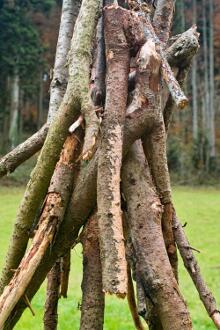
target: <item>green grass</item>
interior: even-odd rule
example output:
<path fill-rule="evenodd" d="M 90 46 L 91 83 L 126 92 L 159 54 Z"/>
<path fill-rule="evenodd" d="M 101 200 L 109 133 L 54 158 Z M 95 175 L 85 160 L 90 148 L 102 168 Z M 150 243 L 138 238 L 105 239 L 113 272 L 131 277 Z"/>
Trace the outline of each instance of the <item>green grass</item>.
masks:
<path fill-rule="evenodd" d="M 194 189 L 186 187 L 182 188 L 178 187 L 174 189 L 174 199 L 178 215 L 183 223 L 188 223 L 185 229 L 192 246 L 202 251 L 196 255 L 201 267 L 202 273 L 206 281 L 220 305 L 220 286 L 219 282 L 220 274 L 220 223 L 219 219 L 220 211 L 220 191 L 215 189 L 209 188 Z M 82 259 L 80 247 L 78 247 L 72 251 L 72 264 L 70 288 L 68 298 L 60 300 L 59 309 L 59 330 L 74 330 L 79 328 L 80 312 L 78 308 L 81 297 L 80 286 L 82 269 L 81 265 Z M 23 188 L 16 188 L 2 187 L 0 190 L 0 240 L 1 244 L 0 255 L 0 267 L 2 266 L 18 204 L 22 196 Z M 215 329 L 199 299 L 198 295 L 188 275 L 184 269 L 182 263 L 180 265 L 180 282 L 182 291 L 187 302 L 192 316 L 194 330 L 202 330 Z M 130 330 L 134 328 L 128 309 L 126 301 L 115 299 L 117 298 L 107 297 L 106 302 L 105 324 L 104 330 Z M 20 330 L 32 329 L 37 330 L 42 329 L 42 322 L 43 308 L 45 296 L 45 283 L 34 299 L 32 304 L 36 313 L 36 317 L 32 317 L 29 310 L 25 312 L 15 329 Z"/>

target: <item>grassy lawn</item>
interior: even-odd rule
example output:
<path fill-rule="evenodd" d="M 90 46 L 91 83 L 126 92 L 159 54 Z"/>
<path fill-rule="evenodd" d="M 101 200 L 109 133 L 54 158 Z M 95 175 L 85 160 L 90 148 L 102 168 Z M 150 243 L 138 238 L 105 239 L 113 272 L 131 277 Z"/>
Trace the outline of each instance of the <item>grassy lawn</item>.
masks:
<path fill-rule="evenodd" d="M 202 251 L 197 256 L 204 277 L 207 283 L 213 292 L 220 306 L 220 225 L 219 217 L 220 213 L 220 191 L 215 189 L 209 188 L 194 189 L 186 187 L 182 188 L 178 187 L 174 189 L 174 199 L 178 215 L 183 223 L 187 221 L 186 231 L 192 246 Z M 74 330 L 79 328 L 80 310 L 77 308 L 81 298 L 80 286 L 81 278 L 81 265 L 82 259 L 80 247 L 78 247 L 72 251 L 72 261 L 71 280 L 69 294 L 68 298 L 60 300 L 59 309 L 60 316 L 58 329 L 62 330 Z M 5 188 L 0 188 L 0 240 L 1 244 L 0 255 L 0 267 L 2 266 L 17 208 L 23 192 L 22 188 Z M 188 275 L 184 269 L 182 263 L 180 265 L 180 282 L 182 290 L 189 307 L 193 321 L 193 327 L 195 330 L 214 329 L 212 324 L 203 307 Z M 126 301 L 119 300 L 107 296 L 106 305 L 105 323 L 104 330 L 130 330 L 134 328 L 128 309 Z M 34 299 L 32 304 L 37 316 L 32 317 L 29 310 L 25 312 L 21 320 L 15 329 L 20 330 L 32 329 L 37 330 L 42 329 L 42 320 L 44 300 L 45 286 L 44 284 Z"/>

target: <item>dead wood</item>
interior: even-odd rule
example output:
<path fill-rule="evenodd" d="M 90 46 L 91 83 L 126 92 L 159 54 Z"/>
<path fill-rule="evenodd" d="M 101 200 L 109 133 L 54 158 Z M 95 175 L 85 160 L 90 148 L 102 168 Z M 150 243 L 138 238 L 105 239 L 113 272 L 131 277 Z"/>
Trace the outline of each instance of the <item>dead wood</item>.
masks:
<path fill-rule="evenodd" d="M 50 123 L 58 110 L 66 89 L 68 77 L 68 69 L 66 65 L 68 52 L 70 47 L 70 42 L 73 31 L 74 24 L 78 14 L 81 1 L 77 0 L 78 1 L 65 0 L 63 3 L 62 14 L 57 45 L 53 75 L 50 88 L 50 101 L 48 113 L 48 123 L 45 125 L 36 133 L 5 156 L 0 161 L 0 177 L 13 172 L 18 166 L 31 157 L 42 148 L 43 145 L 46 138 Z"/>
<path fill-rule="evenodd" d="M 62 11 L 58 38 L 56 50 L 55 60 L 52 79 L 50 87 L 50 98 L 48 114 L 47 122 L 51 123 L 58 111 L 62 100 L 66 91 L 67 84 L 68 80 L 68 68 L 67 64 L 68 54 L 70 49 L 71 39 L 73 34 L 73 30 L 80 8 L 81 0 L 74 0 L 76 1 L 68 0 L 64 0 L 62 6 Z"/>
<path fill-rule="evenodd" d="M 165 46 L 169 38 L 173 19 L 173 15 L 175 7 L 175 1 L 173 0 L 160 0 L 156 2 L 158 3 L 157 4 L 153 19 L 153 25 L 155 32 L 159 39 L 162 43 Z"/>
<path fill-rule="evenodd" d="M 136 303 L 134 287 L 132 278 L 131 273 L 130 267 L 129 266 L 127 267 L 128 277 L 127 275 L 128 281 L 127 299 L 128 301 L 129 307 L 133 320 L 135 327 L 135 329 L 139 330 L 143 330 L 145 329 L 142 323 L 138 314 L 137 304 Z"/>
<path fill-rule="evenodd" d="M 67 298 L 68 288 L 69 283 L 69 279 L 71 264 L 71 251 L 69 250 L 67 254 L 61 258 L 60 262 L 61 266 L 61 277 L 60 292 L 60 296 L 66 298 Z"/>
<path fill-rule="evenodd" d="M 166 84 L 172 97 L 176 104 L 178 108 L 183 108 L 188 104 L 188 100 L 175 78 L 170 66 L 166 58 L 166 56 L 164 52 L 163 47 L 158 38 L 151 23 L 151 21 L 148 13 L 144 15 L 145 27 L 145 36 L 150 39 L 156 44 L 158 53 L 159 53 L 162 61 L 161 71 L 162 77 Z"/>
<path fill-rule="evenodd" d="M 60 269 L 60 261 L 57 261 L 53 267 L 48 274 L 47 279 L 48 280 L 47 289 L 46 300 L 44 310 L 44 330 L 55 330 L 57 329 L 58 319 L 58 311 L 57 313 L 59 296 L 60 284 L 60 274 L 61 276 Z"/>
<path fill-rule="evenodd" d="M 192 329 L 191 320 L 184 301 L 179 291 L 178 285 L 173 274 L 166 251 L 163 239 L 161 227 L 162 206 L 154 188 L 149 169 L 143 154 L 143 150 L 137 141 L 126 157 L 122 170 L 122 187 L 127 203 L 127 210 L 132 241 L 135 252 L 136 260 L 136 276 L 139 276 L 145 294 L 154 306 L 163 326 L 164 330 Z"/>
<path fill-rule="evenodd" d="M 13 172 L 18 166 L 31 157 L 41 149 L 43 145 L 46 138 L 49 127 L 49 125 L 45 124 L 41 129 L 25 141 L 19 145 L 6 155 L 1 158 L 0 161 L 0 178 L 8 174 Z"/>
<path fill-rule="evenodd" d="M 77 180 L 75 189 L 71 199 L 71 203 L 64 221 L 61 225 L 59 232 L 52 251 L 48 250 L 32 279 L 26 291 L 30 300 L 32 298 L 45 278 L 53 263 L 61 256 L 66 254 L 76 238 L 81 227 L 84 223 L 95 206 L 97 196 L 96 193 L 97 171 L 98 150 L 92 160 L 82 168 L 79 176 Z M 149 129 L 147 125 L 148 119 L 149 118 L 147 113 L 140 110 L 127 117 L 125 121 L 125 127 L 123 143 L 123 154 L 125 155 L 133 142 L 138 139 Z M 188 40 L 196 40 L 190 35 L 186 35 L 184 41 L 180 43 L 180 47 L 183 51 L 179 53 L 177 52 L 169 55 L 169 59 L 170 63 L 175 60 L 178 64 L 178 55 L 182 58 L 184 57 L 184 49 L 195 49 L 194 42 L 188 42 Z M 17 322 L 26 306 L 21 299 L 11 314 L 5 326 L 5 329 L 10 329 Z M 185 47 L 183 46 L 189 43 L 189 48 Z M 176 42 L 178 46 L 178 39 Z"/>
<path fill-rule="evenodd" d="M 91 216 L 86 225 L 81 236 L 81 240 L 83 247 L 83 278 L 81 288 L 82 286 L 82 302 L 81 311 L 80 330 L 102 330 L 104 322 L 104 293 L 102 289 L 102 273 L 100 255 L 99 244 L 98 239 L 99 235 L 98 220 L 96 212 L 95 214 Z"/>
<path fill-rule="evenodd" d="M 31 178 L 28 184 L 17 215 L 14 230 L 6 259 L 5 265 L 1 279 L 1 292 L 5 285 L 9 282 L 11 275 L 10 269 L 16 269 L 18 266 L 24 254 L 29 238 L 29 232 L 38 209 L 41 205 L 46 194 L 56 164 L 59 159 L 61 150 L 68 133 L 69 126 L 77 119 L 84 96 L 88 94 L 89 82 L 89 76 L 91 60 L 91 54 L 92 42 L 95 29 L 99 5 L 99 0 L 83 0 L 80 12 L 80 19 L 77 19 L 71 44 L 71 49 L 69 55 L 69 79 L 66 92 L 57 114 L 50 126 L 47 137 L 35 167 L 31 174 Z"/>
<path fill-rule="evenodd" d="M 48 247 L 53 245 L 56 234 L 61 223 L 72 191 L 74 170 L 74 161 L 79 153 L 79 143 L 80 135 L 76 136 L 72 134 L 66 141 L 59 161 L 54 172 L 40 218 L 38 228 L 36 231 L 32 244 L 25 254 L 18 268 L 15 272 L 9 284 L 5 287 L 0 299 L 0 328 L 2 328 L 10 313 L 23 294 L 25 294 L 26 289 L 43 257 Z"/>
<path fill-rule="evenodd" d="M 202 277 L 199 266 L 191 248 L 188 240 L 184 232 L 183 228 L 176 215 L 174 210 L 173 217 L 173 226 L 175 239 L 182 258 L 185 266 L 194 283 L 197 290 L 199 294 L 201 300 L 208 314 L 212 319 L 217 329 L 220 329 L 220 312 L 217 307 L 215 299 L 212 293 L 211 293 Z"/>
<path fill-rule="evenodd" d="M 198 27 L 194 26 L 188 30 L 181 35 L 169 48 L 166 53 L 167 59 L 172 67 L 176 72 L 176 78 L 182 88 L 187 77 L 193 58 L 198 50 L 199 46 L 198 39 L 200 34 L 197 32 L 197 28 Z M 165 126 L 166 131 L 168 131 L 169 125 L 171 118 L 176 106 L 174 101 L 172 97 L 167 93 L 165 94 L 163 102 L 166 103 L 163 113 Z M 174 56 L 171 54 L 175 54 Z"/>
<path fill-rule="evenodd" d="M 102 277 L 103 289 L 105 293 L 115 294 L 120 297 L 125 297 L 127 290 L 127 277 L 124 242 L 121 211 L 120 204 L 121 199 L 120 194 L 120 172 L 122 160 L 122 140 L 127 98 L 127 93 L 128 87 L 127 83 L 130 63 L 129 46 L 128 42 L 124 33 L 124 21 L 128 19 L 127 12 L 119 7 L 112 6 L 104 9 L 105 36 L 106 56 L 106 97 L 105 110 L 101 127 L 101 143 L 98 161 L 97 194 L 98 220 L 100 232 L 100 246 L 102 266 Z"/>

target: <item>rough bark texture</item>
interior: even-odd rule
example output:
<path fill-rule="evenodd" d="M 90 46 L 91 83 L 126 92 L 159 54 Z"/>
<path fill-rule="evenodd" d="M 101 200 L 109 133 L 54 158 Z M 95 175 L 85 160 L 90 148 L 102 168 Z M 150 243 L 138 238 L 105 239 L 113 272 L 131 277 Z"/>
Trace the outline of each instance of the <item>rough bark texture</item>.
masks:
<path fill-rule="evenodd" d="M 55 264 L 51 270 L 48 274 L 47 278 L 48 282 L 47 287 L 47 293 L 46 300 L 44 308 L 44 330 L 55 330 L 57 329 L 58 317 L 58 312 L 57 312 L 59 296 L 60 282 L 60 263 L 59 261 L 55 263 Z"/>
<path fill-rule="evenodd" d="M 165 46 L 169 38 L 173 18 L 173 14 L 175 5 L 175 1 L 173 0 L 158 0 L 157 3 L 156 9 L 154 14 L 153 23 L 154 28 L 155 32 L 160 40 L 164 45 Z"/>
<path fill-rule="evenodd" d="M 155 307 L 157 313 L 163 325 L 164 330 L 192 329 L 191 321 L 184 301 L 181 295 L 176 281 L 173 274 L 166 251 L 162 235 L 161 224 L 162 207 L 159 199 L 154 189 L 148 166 L 143 155 L 143 150 L 137 141 L 127 156 L 122 169 L 122 187 L 127 203 L 127 210 L 131 235 L 136 257 L 136 270 L 137 274 L 140 278 L 145 294 Z"/>
<path fill-rule="evenodd" d="M 64 0 L 62 6 L 62 13 L 60 26 L 55 59 L 53 74 L 53 78 L 51 82 L 50 91 L 50 99 L 48 115 L 48 123 L 51 123 L 57 113 L 66 90 L 68 79 L 68 73 L 67 58 L 70 48 L 71 40 L 73 32 L 74 24 L 78 15 L 80 7 L 81 0 Z"/>
<path fill-rule="evenodd" d="M 46 138 L 49 127 L 48 125 L 44 125 L 39 131 L 29 138 L 6 155 L 0 159 L 0 177 L 2 177 L 7 174 L 11 173 L 21 164 L 26 160 L 28 159 L 41 149 L 43 145 Z"/>
<path fill-rule="evenodd" d="M 149 15 L 145 15 L 145 36 L 150 39 L 156 44 L 158 53 L 160 54 L 162 62 L 161 71 L 162 77 L 166 84 L 172 97 L 179 108 L 183 108 L 187 105 L 188 101 L 188 100 L 181 89 L 177 81 L 174 76 L 170 66 L 168 62 L 167 61 L 165 53 L 159 39 L 158 38 L 152 26 Z"/>
<path fill-rule="evenodd" d="M 29 233 L 34 217 L 46 194 L 48 186 L 61 151 L 64 142 L 68 134 L 68 128 L 77 118 L 82 100 L 89 87 L 89 77 L 91 58 L 92 41 L 96 24 L 97 15 L 99 7 L 99 0 L 84 0 L 80 10 L 79 18 L 76 23 L 73 35 L 69 60 L 69 80 L 66 92 L 57 115 L 54 119 L 50 126 L 48 134 L 34 170 L 33 170 L 17 215 L 16 222 L 11 242 L 9 246 L 6 262 L 1 279 L 0 292 L 8 282 L 12 274 L 10 269 L 16 269 L 24 254 L 29 237 Z"/>
<path fill-rule="evenodd" d="M 117 295 L 123 297 L 127 291 L 127 277 L 122 220 L 122 216 L 120 204 L 121 199 L 120 194 L 120 173 L 122 158 L 122 139 L 127 99 L 129 64 L 130 64 L 129 47 L 123 28 L 124 22 L 127 18 L 126 11 L 118 7 L 107 7 L 104 11 L 106 58 L 106 65 L 107 69 L 106 78 L 106 99 L 105 110 L 101 128 L 101 143 L 98 164 L 97 200 L 100 235 L 100 246 L 102 266 L 102 274 L 103 288 L 104 292 Z"/>
<path fill-rule="evenodd" d="M 99 20 L 97 27 L 97 33 L 96 37 L 97 47 L 97 53 L 96 58 L 95 69 L 94 84 L 92 90 L 92 99 L 95 106 L 102 106 L 104 105 L 105 97 L 105 85 L 106 67 L 105 50 L 104 29 L 104 22 L 103 13 Z"/>
<path fill-rule="evenodd" d="M 129 306 L 130 311 L 134 322 L 135 328 L 135 329 L 139 330 L 143 330 L 145 329 L 141 322 L 140 318 L 138 314 L 137 306 L 136 302 L 134 288 L 131 273 L 130 267 L 128 265 L 127 269 L 128 275 L 128 287 L 127 298 Z"/>
<path fill-rule="evenodd" d="M 77 149 L 79 142 L 79 138 L 72 135 L 66 141 L 58 163 L 51 181 L 47 196 L 45 200 L 43 209 L 40 218 L 38 227 L 32 243 L 30 247 L 27 251 L 18 268 L 15 272 L 8 286 L 5 287 L 0 299 L 0 328 L 2 328 L 8 316 L 16 304 L 25 292 L 28 285 L 32 278 L 46 251 L 49 246 L 52 246 L 59 226 L 62 221 L 71 193 L 73 184 L 74 162 L 75 157 L 80 153 Z"/>
<path fill-rule="evenodd" d="M 29 299 L 31 299 L 37 291 L 53 264 L 57 259 L 59 257 L 66 254 L 76 238 L 81 227 L 84 223 L 95 206 L 97 194 L 96 196 L 97 169 L 98 151 L 89 163 L 81 171 L 76 183 L 76 187 L 72 196 L 69 208 L 64 221 L 61 225 L 61 227 L 52 251 L 48 250 L 46 254 L 26 291 L 28 295 Z M 132 143 L 146 132 L 148 119 L 149 117 L 147 113 L 140 110 L 126 118 L 125 129 L 123 141 L 123 155 L 125 155 Z M 5 325 L 5 329 L 10 330 L 16 322 L 17 322 L 26 306 L 23 301 L 20 301 L 13 312 Z M 178 52 L 176 57 L 174 52 L 172 57 L 170 52 L 169 60 L 178 62 Z M 181 58 L 184 56 L 180 53 Z"/>
<path fill-rule="evenodd" d="M 173 270 L 174 275 L 178 283 L 178 259 L 176 246 L 173 231 L 173 207 L 172 203 L 166 203 L 163 208 L 162 221 L 162 229 L 164 240 L 165 245 L 170 262 L 171 265 Z"/>
<path fill-rule="evenodd" d="M 217 328 L 220 329 L 220 313 L 217 307 L 215 299 L 202 278 L 199 266 L 195 257 L 193 254 L 193 250 L 190 245 L 187 239 L 181 224 L 177 218 L 175 212 L 173 214 L 173 224 L 175 239 L 182 258 L 185 266 L 191 277 L 199 294 L 200 298 L 204 305 L 209 315 L 212 319 Z"/>
<path fill-rule="evenodd" d="M 69 250 L 67 254 L 63 257 L 61 259 L 61 277 L 60 292 L 60 296 L 67 298 L 68 288 L 69 281 L 69 277 L 71 265 L 71 250 Z"/>
<path fill-rule="evenodd" d="M 104 322 L 104 293 L 102 289 L 102 272 L 100 256 L 99 244 L 98 240 L 99 236 L 98 221 L 97 214 L 95 214 L 90 217 L 83 231 L 82 235 L 81 240 L 83 247 L 83 278 L 81 288 L 82 286 L 82 300 L 81 313 L 80 330 L 102 330 Z"/>

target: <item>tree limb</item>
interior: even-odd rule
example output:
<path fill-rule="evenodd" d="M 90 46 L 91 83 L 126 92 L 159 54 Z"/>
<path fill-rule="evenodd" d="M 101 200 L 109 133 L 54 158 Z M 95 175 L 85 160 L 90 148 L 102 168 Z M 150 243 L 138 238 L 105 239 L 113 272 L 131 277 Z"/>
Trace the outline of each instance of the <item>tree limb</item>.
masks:
<path fill-rule="evenodd" d="M 1 158 L 0 161 L 0 178 L 7 174 L 11 173 L 21 164 L 32 156 L 41 149 L 43 145 L 46 138 L 49 127 L 49 125 L 45 124 L 41 129 L 25 141 L 19 145 L 6 155 Z"/>
<path fill-rule="evenodd" d="M 73 35 L 69 60 L 69 79 L 66 92 L 57 114 L 50 126 L 47 137 L 36 165 L 32 173 L 17 215 L 13 236 L 8 251 L 6 262 L 1 279 L 1 291 L 8 282 L 11 276 L 10 269 L 16 269 L 25 252 L 29 238 L 29 234 L 35 215 L 45 196 L 56 164 L 59 158 L 63 144 L 68 134 L 69 127 L 79 114 L 82 98 L 89 87 L 89 75 L 91 60 L 91 54 L 92 42 L 95 29 L 99 5 L 99 0 L 84 0 L 80 10 L 80 19 L 77 19 Z"/>

